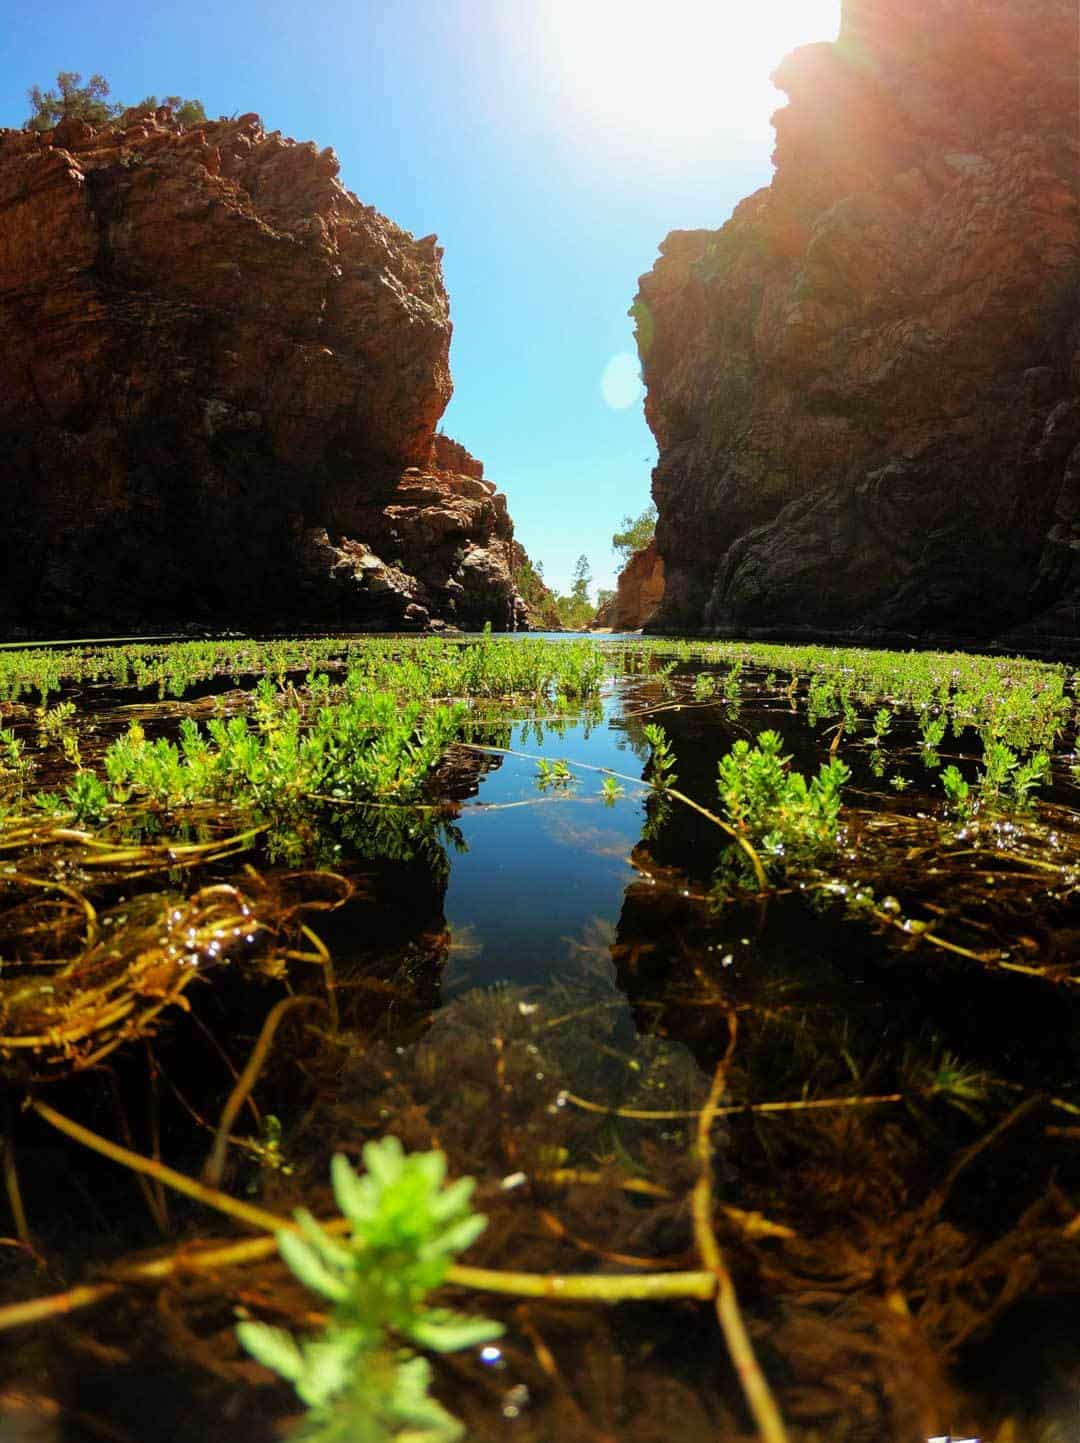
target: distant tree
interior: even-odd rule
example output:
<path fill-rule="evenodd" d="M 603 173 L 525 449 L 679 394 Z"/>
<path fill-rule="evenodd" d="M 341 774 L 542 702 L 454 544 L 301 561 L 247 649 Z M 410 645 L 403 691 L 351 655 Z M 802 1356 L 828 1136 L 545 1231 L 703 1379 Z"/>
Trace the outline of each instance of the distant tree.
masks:
<path fill-rule="evenodd" d="M 615 533 L 612 538 L 612 547 L 620 559 L 620 563 L 624 565 L 634 553 L 645 548 L 654 537 L 658 515 L 655 503 L 651 502 L 636 519 L 629 515 L 623 517 L 621 531 Z"/>
<path fill-rule="evenodd" d="M 49 130 L 64 119 L 75 118 L 85 120 L 93 124 L 102 124 L 118 115 L 123 107 L 107 102 L 110 88 L 108 83 L 101 74 L 91 75 L 86 85 L 82 86 L 82 73 L 60 71 L 57 76 L 57 89 L 44 91 L 38 86 L 31 87 L 27 93 L 33 112 L 25 123 L 25 129 L 36 131 Z"/>
<path fill-rule="evenodd" d="M 616 590 L 607 588 L 599 588 L 597 592 L 597 611 L 603 609 L 616 595 Z"/>
<path fill-rule="evenodd" d="M 93 74 L 84 86 L 80 72 L 60 72 L 57 76 L 57 89 L 44 91 L 38 86 L 31 87 L 27 94 L 33 111 L 25 123 L 25 130 L 42 131 L 51 129 L 62 120 L 73 118 L 100 125 L 116 118 L 131 106 L 107 101 L 111 87 L 101 74 Z M 142 110 L 156 109 L 161 104 L 171 107 L 175 120 L 188 127 L 204 123 L 207 118 L 202 102 L 174 95 L 164 97 L 160 102 L 156 96 L 148 95 L 135 108 Z"/>
<path fill-rule="evenodd" d="M 577 602 L 589 605 L 588 591 L 592 581 L 590 565 L 586 554 L 581 554 L 577 560 L 572 577 L 571 596 Z"/>
<path fill-rule="evenodd" d="M 570 592 L 557 598 L 556 603 L 562 625 L 570 630 L 582 630 L 595 615 L 595 608 L 589 598 L 589 589 L 592 579 L 588 558 L 582 553 L 575 564 Z"/>

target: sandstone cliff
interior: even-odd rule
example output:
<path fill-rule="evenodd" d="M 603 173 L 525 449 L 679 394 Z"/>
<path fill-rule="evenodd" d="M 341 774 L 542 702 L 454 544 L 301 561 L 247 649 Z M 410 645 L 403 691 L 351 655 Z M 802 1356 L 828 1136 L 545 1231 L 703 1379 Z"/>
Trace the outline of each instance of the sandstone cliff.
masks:
<path fill-rule="evenodd" d="M 809 628 L 978 637 L 1080 635 L 1080 230 L 1078 226 L 1078 23 L 1075 0 L 846 0 L 839 41 L 797 49 L 774 76 L 791 103 L 776 114 L 775 180 L 741 204 L 720 231 L 673 232 L 641 286 L 634 310 L 647 390 L 646 414 L 661 449 L 653 480 L 667 588 L 658 624 L 686 628 Z"/>
<path fill-rule="evenodd" d="M 524 614 L 512 584 L 512 529 L 504 499 L 465 450 L 434 431 L 452 391 L 448 362 L 451 327 L 435 237 L 416 240 L 342 187 L 335 153 L 266 133 L 254 114 L 184 132 L 164 109 L 100 128 L 70 120 L 41 135 L 0 130 L 0 489 L 6 520 L 0 534 L 0 636 L 178 626 L 422 627 L 433 620 L 511 628 Z"/>
<path fill-rule="evenodd" d="M 615 595 L 599 609 L 590 626 L 591 630 L 611 629 L 617 631 L 637 630 L 650 625 L 660 608 L 664 595 L 664 565 L 654 537 L 646 547 L 632 554 L 618 575 Z"/>

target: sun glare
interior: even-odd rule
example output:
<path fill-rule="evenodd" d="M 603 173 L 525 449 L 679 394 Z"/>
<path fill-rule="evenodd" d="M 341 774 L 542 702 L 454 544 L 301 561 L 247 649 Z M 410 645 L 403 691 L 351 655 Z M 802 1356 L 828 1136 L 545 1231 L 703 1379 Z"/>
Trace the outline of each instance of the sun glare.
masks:
<path fill-rule="evenodd" d="M 769 117 L 782 101 L 767 76 L 792 47 L 812 41 L 836 39 L 841 0 L 754 0 L 749 4 L 725 0 L 668 0 L 660 5 L 637 0 L 548 0 L 556 44 L 572 100 L 593 122 L 655 135 L 705 137 L 722 131 L 752 137 L 769 135 Z"/>

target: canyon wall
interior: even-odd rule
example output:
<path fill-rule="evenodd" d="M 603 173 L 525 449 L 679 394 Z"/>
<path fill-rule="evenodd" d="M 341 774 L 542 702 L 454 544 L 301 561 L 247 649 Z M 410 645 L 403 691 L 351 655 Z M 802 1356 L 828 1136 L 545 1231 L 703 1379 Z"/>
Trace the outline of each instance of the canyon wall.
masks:
<path fill-rule="evenodd" d="M 512 530 L 505 499 L 467 451 L 434 430 L 452 391 L 448 361 L 451 326 L 435 236 L 415 239 L 341 186 L 335 153 L 266 133 L 255 114 L 185 130 L 163 109 L 98 128 L 72 119 L 43 134 L 0 130 L 0 391 L 0 637 L 133 631 L 182 626 L 421 628 L 442 622 L 510 629 L 525 615 L 512 583 Z"/>
<path fill-rule="evenodd" d="M 623 631 L 636 630 L 649 626 L 658 612 L 664 597 L 664 565 L 654 537 L 645 547 L 632 553 L 618 574 L 615 595 L 599 609 L 589 629 Z"/>
<path fill-rule="evenodd" d="M 660 447 L 653 485 L 667 586 L 656 628 L 842 632 L 873 636 L 952 636 L 1028 643 L 1080 636 L 1080 111 L 1076 0 L 847 0 L 839 40 L 800 48 L 784 60 L 773 78 L 791 102 L 777 113 L 774 181 L 740 204 L 721 230 L 670 233 L 651 272 L 643 277 L 633 311 L 647 392 L 646 415 Z"/>

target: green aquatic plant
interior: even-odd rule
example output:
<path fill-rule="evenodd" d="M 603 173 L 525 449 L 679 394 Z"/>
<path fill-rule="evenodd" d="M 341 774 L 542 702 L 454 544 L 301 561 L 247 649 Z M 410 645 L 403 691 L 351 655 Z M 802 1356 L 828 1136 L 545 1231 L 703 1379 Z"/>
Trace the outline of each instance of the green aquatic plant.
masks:
<path fill-rule="evenodd" d="M 650 723 L 643 726 L 642 731 L 651 749 L 650 767 L 651 771 L 651 782 L 656 791 L 663 792 L 674 786 L 678 776 L 673 772 L 676 762 L 670 742 L 664 729 L 658 724 Z"/>
<path fill-rule="evenodd" d="M 921 746 L 928 759 L 931 755 L 935 755 L 945 736 L 948 725 L 948 718 L 943 714 L 933 716 L 927 713 L 921 718 L 920 727 Z"/>
<path fill-rule="evenodd" d="M 50 742 L 62 744 L 69 724 L 76 713 L 76 705 L 70 701 L 64 701 L 49 709 L 39 708 L 36 714 L 38 730 L 38 745 L 45 748 Z"/>
<path fill-rule="evenodd" d="M 733 823 L 759 841 L 763 853 L 809 860 L 819 854 L 835 850 L 838 838 L 843 785 L 850 779 L 850 768 L 836 758 L 822 764 L 817 775 L 810 780 L 790 767 L 790 758 L 782 754 L 782 740 L 775 731 L 762 731 L 753 745 L 741 738 L 718 763 L 718 789 L 724 811 Z"/>
<path fill-rule="evenodd" d="M 737 659 L 729 668 L 723 679 L 722 689 L 725 700 L 732 704 L 737 705 L 741 699 L 742 689 L 742 678 L 743 662 Z"/>
<path fill-rule="evenodd" d="M 885 706 L 876 711 L 872 723 L 872 733 L 871 744 L 877 747 L 881 744 L 890 730 L 892 723 L 892 712 Z"/>
<path fill-rule="evenodd" d="M 941 775 L 948 805 L 964 816 L 971 816 L 977 807 L 988 806 L 1023 808 L 1030 805 L 1033 793 L 1049 779 L 1051 766 L 1049 754 L 1040 750 L 1024 760 L 1004 742 L 986 739 L 982 767 L 973 784 L 969 784 L 954 765 L 945 768 Z"/>
<path fill-rule="evenodd" d="M 1050 758 L 1046 752 L 1040 751 L 1016 766 L 1011 775 L 1010 788 L 1012 795 L 1020 806 L 1027 805 L 1033 792 L 1049 778 L 1050 770 Z"/>
<path fill-rule="evenodd" d="M 253 720 L 241 715 L 210 720 L 204 733 L 189 717 L 180 726 L 180 746 L 164 737 L 150 743 L 138 723 L 108 749 L 103 763 L 110 782 L 120 796 L 135 790 L 169 806 L 212 798 L 226 798 L 251 803 L 268 811 L 280 811 L 320 797 L 338 800 L 415 796 L 446 749 L 457 736 L 465 714 L 461 705 L 427 707 L 419 700 L 403 704 L 390 693 L 359 693 L 339 705 L 321 707 L 308 724 L 297 706 L 280 703 L 271 683 L 261 684 Z"/>
<path fill-rule="evenodd" d="M 34 762 L 25 755 L 25 747 L 22 740 L 13 730 L 0 728 L 0 782 L 13 782 L 20 789 L 28 782 L 34 770 Z"/>
<path fill-rule="evenodd" d="M 571 785 L 575 779 L 570 767 L 565 760 L 560 759 L 550 762 L 540 757 L 537 762 L 537 785 L 541 790 L 550 787 L 565 787 Z"/>
<path fill-rule="evenodd" d="M 333 1158 L 331 1174 L 337 1204 L 352 1230 L 345 1240 L 332 1236 L 304 1209 L 295 1214 L 300 1233 L 281 1231 L 276 1238 L 282 1257 L 299 1280 L 333 1305 L 323 1336 L 299 1342 L 287 1331 L 254 1321 L 238 1324 L 239 1341 L 256 1359 L 292 1383 L 309 1411 L 295 1437 L 313 1443 L 449 1443 L 464 1436 L 463 1426 L 430 1394 L 431 1368 L 408 1344 L 444 1354 L 494 1340 L 504 1331 L 498 1322 L 427 1305 L 427 1295 L 443 1282 L 455 1256 L 469 1247 L 486 1227 L 486 1218 L 470 1209 L 473 1180 L 466 1177 L 445 1187 L 446 1161 L 442 1152 L 405 1154 L 398 1139 L 390 1136 L 362 1148 L 366 1174 L 360 1177 L 341 1153 Z"/>
<path fill-rule="evenodd" d="M 954 764 L 942 770 L 941 778 L 948 805 L 961 814 L 967 814 L 970 810 L 972 802 L 971 787 Z"/>
<path fill-rule="evenodd" d="M 614 776 L 607 776 L 602 783 L 601 792 L 606 805 L 613 805 L 624 793 L 625 789 L 621 782 Z"/>
<path fill-rule="evenodd" d="M 109 805 L 109 794 L 107 788 L 93 772 L 82 770 L 77 773 L 65 792 L 65 797 L 70 805 L 76 823 L 95 825 L 104 820 Z"/>

